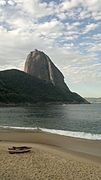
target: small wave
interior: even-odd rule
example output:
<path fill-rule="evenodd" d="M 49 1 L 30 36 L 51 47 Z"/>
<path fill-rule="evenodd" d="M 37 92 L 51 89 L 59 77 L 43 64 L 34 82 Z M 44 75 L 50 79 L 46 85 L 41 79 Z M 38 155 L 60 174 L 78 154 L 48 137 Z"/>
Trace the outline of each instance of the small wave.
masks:
<path fill-rule="evenodd" d="M 78 132 L 70 131 L 60 130 L 50 129 L 40 128 L 42 131 L 47 132 L 54 134 L 57 134 L 66 136 L 79 138 L 86 139 L 97 140 L 101 140 L 101 134 L 94 134 L 82 132 Z"/>
<path fill-rule="evenodd" d="M 70 137 L 80 138 L 84 139 L 97 140 L 101 140 L 101 134 L 94 134 L 83 132 L 70 131 L 62 130 L 50 129 L 35 127 L 20 127 L 6 126 L 0 126 L 0 128 L 5 129 L 12 129 L 27 130 L 40 130 L 44 132 L 48 132 L 49 133 L 62 135 Z"/>
<path fill-rule="evenodd" d="M 22 127 L 10 126 L 0 126 L 1 129 L 12 129 L 25 130 L 35 130 L 39 128 L 35 127 Z"/>

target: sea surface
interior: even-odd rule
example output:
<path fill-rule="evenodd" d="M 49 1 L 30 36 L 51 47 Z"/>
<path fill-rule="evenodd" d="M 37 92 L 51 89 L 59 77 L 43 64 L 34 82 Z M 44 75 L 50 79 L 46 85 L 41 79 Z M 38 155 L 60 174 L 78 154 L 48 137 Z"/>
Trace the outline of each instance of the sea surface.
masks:
<path fill-rule="evenodd" d="M 47 132 L 69 136 L 82 138 L 87 139 L 94 139 L 101 140 L 101 105 L 100 103 L 98 104 L 92 104 L 70 105 L 64 104 L 60 105 L 52 104 L 46 104 L 37 105 L 26 107 L 0 107 L 0 128 L 26 129 L 33 130 L 37 128 L 39 128 L 43 131 Z"/>

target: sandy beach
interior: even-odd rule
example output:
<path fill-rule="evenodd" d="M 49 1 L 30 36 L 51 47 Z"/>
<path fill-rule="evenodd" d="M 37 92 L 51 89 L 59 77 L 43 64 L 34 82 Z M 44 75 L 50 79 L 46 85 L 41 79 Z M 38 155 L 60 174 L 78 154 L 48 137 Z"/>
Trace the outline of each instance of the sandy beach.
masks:
<path fill-rule="evenodd" d="M 91 140 L 87 140 L 57 135 L 41 132 L 35 132 L 12 130 L 0 130 L 0 180 L 43 180 L 80 180 L 101 180 L 101 141 Z M 26 145 L 33 147 L 32 148 L 31 152 L 23 154 L 8 154 L 7 148 L 13 146 L 19 146 Z"/>

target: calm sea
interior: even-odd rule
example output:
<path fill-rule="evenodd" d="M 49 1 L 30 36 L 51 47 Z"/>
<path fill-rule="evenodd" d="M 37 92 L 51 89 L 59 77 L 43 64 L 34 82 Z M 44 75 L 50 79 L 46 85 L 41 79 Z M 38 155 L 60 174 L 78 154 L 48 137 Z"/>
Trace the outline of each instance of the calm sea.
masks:
<path fill-rule="evenodd" d="M 84 138 L 89 139 L 101 139 L 101 104 L 91 104 L 71 105 L 65 105 L 67 104 L 59 105 L 52 105 L 54 104 L 48 105 L 43 104 L 41 105 L 36 105 L 32 107 L 0 107 L 0 128 L 6 128 L 27 129 L 34 129 L 38 127 L 39 128 L 43 131 L 69 136 Z"/>

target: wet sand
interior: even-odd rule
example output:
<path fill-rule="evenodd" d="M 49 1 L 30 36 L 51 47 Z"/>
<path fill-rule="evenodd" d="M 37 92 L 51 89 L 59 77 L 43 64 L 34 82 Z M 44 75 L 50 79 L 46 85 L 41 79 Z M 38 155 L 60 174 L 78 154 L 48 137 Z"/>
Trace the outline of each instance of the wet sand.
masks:
<path fill-rule="evenodd" d="M 0 180 L 13 180 L 11 179 L 18 180 L 16 179 L 23 180 L 42 180 L 40 179 L 49 180 L 100 180 L 101 178 L 101 141 L 91 140 L 87 140 L 56 135 L 42 132 L 35 132 L 12 130 L 0 130 Z M 28 153 L 22 154 L 12 154 L 12 155 L 7 152 L 8 147 L 14 146 L 18 146 L 20 145 L 27 145 L 32 147 L 32 151 Z"/>

